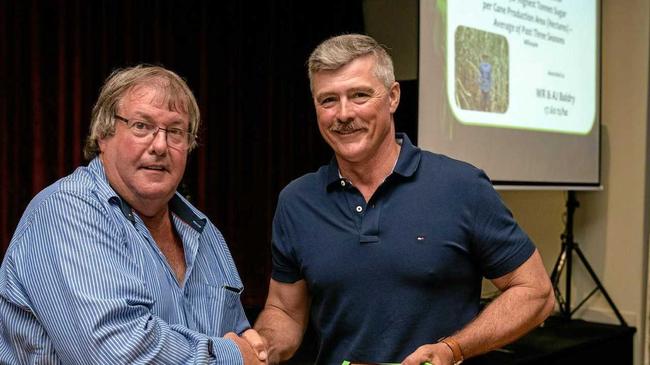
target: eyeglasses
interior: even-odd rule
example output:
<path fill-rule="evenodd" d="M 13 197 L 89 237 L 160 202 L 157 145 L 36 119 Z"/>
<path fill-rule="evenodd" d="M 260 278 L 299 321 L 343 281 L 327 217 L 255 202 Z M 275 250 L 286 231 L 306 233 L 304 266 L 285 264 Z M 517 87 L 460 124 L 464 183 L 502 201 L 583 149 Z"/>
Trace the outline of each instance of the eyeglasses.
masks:
<path fill-rule="evenodd" d="M 196 136 L 182 129 L 173 127 L 169 128 L 163 128 L 147 121 L 135 119 L 127 119 L 116 114 L 114 114 L 115 119 L 125 122 L 132 134 L 136 137 L 143 139 L 153 137 L 155 137 L 160 130 L 165 131 L 167 143 L 170 147 L 181 150 L 185 150 L 194 143 Z"/>

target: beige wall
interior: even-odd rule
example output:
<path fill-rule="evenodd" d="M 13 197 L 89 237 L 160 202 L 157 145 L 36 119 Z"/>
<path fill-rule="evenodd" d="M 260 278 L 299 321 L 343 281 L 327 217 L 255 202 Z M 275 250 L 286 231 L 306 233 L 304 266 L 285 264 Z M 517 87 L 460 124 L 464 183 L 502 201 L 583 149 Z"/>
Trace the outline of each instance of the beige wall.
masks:
<path fill-rule="evenodd" d="M 648 99 L 648 46 L 650 42 L 650 0 L 602 0 L 602 122 L 603 126 L 602 173 L 604 190 L 596 192 L 578 192 L 577 197 L 581 205 L 575 213 L 575 239 L 627 322 L 637 328 L 635 339 L 635 365 L 649 364 L 643 361 L 645 332 L 648 241 L 649 199 L 646 192 L 650 189 L 647 179 L 648 131 L 647 103 Z M 549 272 L 560 250 L 560 235 L 563 230 L 563 217 L 566 193 L 558 191 L 506 191 L 500 193 L 522 226 L 536 242 Z M 416 53 L 411 48 L 417 45 L 417 34 L 412 33 L 417 21 L 417 0 L 366 0 L 364 5 L 368 32 L 393 49 L 397 73 L 408 80 L 417 69 Z M 576 315 L 577 318 L 617 324 L 616 318 L 601 294 L 595 294 Z M 586 271 L 578 261 L 574 259 L 573 303 L 577 303 L 593 289 L 594 285 Z M 407 25 L 413 21 L 413 28 Z"/>
<path fill-rule="evenodd" d="M 645 333 L 645 298 L 647 282 L 647 233 L 648 209 L 646 191 L 648 117 L 647 113 L 648 91 L 648 60 L 650 0 L 632 0 L 624 1 L 604 0 L 602 6 L 602 99 L 603 147 L 603 191 L 598 193 L 586 193 L 582 195 L 583 209 L 577 217 L 577 237 L 583 242 L 583 249 L 588 257 L 593 258 L 592 263 L 610 294 L 624 315 L 638 330 L 635 340 L 635 364 L 642 364 Z M 614 318 L 601 296 L 589 306 L 591 313 L 584 313 L 585 317 L 603 312 L 609 319 Z M 582 292 L 589 290 L 586 283 L 577 280 Z"/>
<path fill-rule="evenodd" d="M 648 218 L 647 146 L 648 124 L 647 112 L 648 90 L 648 57 L 650 6 L 650 0 L 602 0 L 602 46 L 601 117 L 603 126 L 602 171 L 603 190 L 596 192 L 577 192 L 580 205 L 575 214 L 575 238 L 599 278 L 628 323 L 637 327 L 634 349 L 635 364 L 649 364 L 643 361 L 646 309 Z M 566 194 L 561 192 L 502 192 L 503 197 L 521 224 L 536 242 L 544 258 L 547 268 L 551 268 L 560 249 L 560 234 L 563 228 L 562 216 Z M 614 314 L 601 294 L 597 294 L 576 313 L 575 317 L 601 322 L 618 323 Z M 572 302 L 576 304 L 594 288 L 594 283 L 579 261 L 574 259 Z"/>
<path fill-rule="evenodd" d="M 647 275 L 648 206 L 646 192 L 648 118 L 647 113 L 648 89 L 648 59 L 650 0 L 634 0 L 624 1 L 604 0 L 602 6 L 602 73 L 601 90 L 603 135 L 602 164 L 603 190 L 596 192 L 579 192 L 577 196 L 581 206 L 575 212 L 575 241 L 579 243 L 588 260 L 628 323 L 638 328 L 635 338 L 635 364 L 643 364 L 645 328 L 645 306 Z M 552 227 L 563 211 L 564 194 L 559 192 L 507 192 L 502 195 L 521 223 L 536 241 L 545 258 L 546 266 L 550 268 L 554 262 L 549 260 L 549 252 L 560 252 L 559 235 L 554 242 L 544 227 Z M 575 316 L 579 318 L 604 322 L 617 323 L 616 318 L 602 295 L 597 294 Z M 574 259 L 573 303 L 577 302 L 592 290 L 594 283 L 578 261 Z M 546 219 L 535 209 L 529 208 L 536 200 L 539 211 L 550 212 Z"/>

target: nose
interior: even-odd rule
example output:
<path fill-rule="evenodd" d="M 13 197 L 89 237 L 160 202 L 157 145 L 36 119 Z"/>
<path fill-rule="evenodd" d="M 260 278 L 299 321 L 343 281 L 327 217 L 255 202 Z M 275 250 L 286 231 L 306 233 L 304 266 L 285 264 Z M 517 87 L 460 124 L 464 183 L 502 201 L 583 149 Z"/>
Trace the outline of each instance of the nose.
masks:
<path fill-rule="evenodd" d="M 166 154 L 168 148 L 166 131 L 163 129 L 158 129 L 153 135 L 153 139 L 150 145 L 150 152 L 158 155 L 162 155 Z"/>
<path fill-rule="evenodd" d="M 347 99 L 343 98 L 339 103 L 339 105 L 337 113 L 337 119 L 342 122 L 349 122 L 353 120 L 354 118 L 354 111 L 352 107 Z"/>

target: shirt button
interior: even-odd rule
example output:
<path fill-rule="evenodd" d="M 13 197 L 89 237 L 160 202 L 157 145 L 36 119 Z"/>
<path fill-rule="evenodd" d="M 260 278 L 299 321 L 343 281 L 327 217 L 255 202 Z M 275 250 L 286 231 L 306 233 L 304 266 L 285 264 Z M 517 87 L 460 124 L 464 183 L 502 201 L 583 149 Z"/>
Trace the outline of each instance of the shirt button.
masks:
<path fill-rule="evenodd" d="M 363 209 L 362 206 L 357 206 L 356 209 L 357 212 L 360 213 L 364 210 Z"/>
<path fill-rule="evenodd" d="M 345 180 L 341 180 L 340 183 L 343 188 L 344 186 L 345 188 L 346 184 Z"/>
<path fill-rule="evenodd" d="M 213 341 L 210 339 L 208 341 L 208 348 L 207 348 L 209 356 L 210 355 L 214 355 L 213 345 Z"/>

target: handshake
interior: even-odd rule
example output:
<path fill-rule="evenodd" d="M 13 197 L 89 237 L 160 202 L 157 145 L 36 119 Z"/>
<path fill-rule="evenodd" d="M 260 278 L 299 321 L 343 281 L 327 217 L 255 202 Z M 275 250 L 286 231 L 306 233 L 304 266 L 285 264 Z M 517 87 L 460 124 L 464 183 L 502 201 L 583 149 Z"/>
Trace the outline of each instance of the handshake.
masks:
<path fill-rule="evenodd" d="M 224 335 L 224 338 L 234 341 L 242 355 L 244 365 L 265 364 L 270 364 L 268 357 L 267 344 L 255 329 L 248 329 L 239 336 L 233 332 L 230 332 Z"/>

